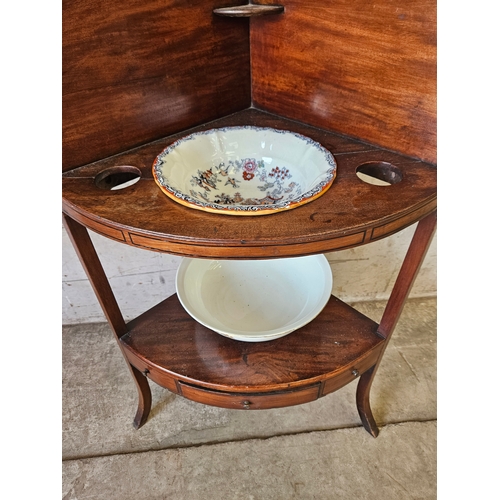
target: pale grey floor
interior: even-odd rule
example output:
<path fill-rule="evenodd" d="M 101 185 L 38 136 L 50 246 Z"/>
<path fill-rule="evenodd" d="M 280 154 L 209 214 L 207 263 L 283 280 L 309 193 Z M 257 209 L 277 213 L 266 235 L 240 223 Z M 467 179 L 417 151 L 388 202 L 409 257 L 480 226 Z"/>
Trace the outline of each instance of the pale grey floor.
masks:
<path fill-rule="evenodd" d="M 107 324 L 92 324 L 63 327 L 63 500 L 107 499 L 134 500 L 263 499 L 427 500 L 436 499 L 436 299 L 409 300 L 373 384 L 371 400 L 374 415 L 381 428 L 380 436 L 374 440 L 361 426 L 355 404 L 355 383 L 312 403 L 283 409 L 252 411 L 229 410 L 202 405 L 172 394 L 152 383 L 153 407 L 149 420 L 143 428 L 134 431 L 132 421 L 136 407 L 136 388 Z M 385 303 L 359 303 L 355 307 L 378 322 Z"/>

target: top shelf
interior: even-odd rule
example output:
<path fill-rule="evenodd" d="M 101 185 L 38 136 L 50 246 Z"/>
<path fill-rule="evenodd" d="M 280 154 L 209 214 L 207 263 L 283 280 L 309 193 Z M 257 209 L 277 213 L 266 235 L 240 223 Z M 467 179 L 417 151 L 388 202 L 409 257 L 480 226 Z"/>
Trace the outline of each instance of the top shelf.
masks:
<path fill-rule="evenodd" d="M 250 3 L 249 4 L 229 7 L 217 8 L 213 10 L 214 14 L 225 17 L 256 17 L 268 15 L 281 14 L 284 10 L 284 6 L 275 4 L 269 5 L 262 5 Z"/>
<path fill-rule="evenodd" d="M 435 210 L 437 202 L 437 168 L 427 163 L 342 136 L 253 109 L 248 109 L 114 156 L 70 171 L 62 175 L 63 212 L 88 228 L 113 239 L 133 246 L 180 255 L 202 258 L 278 258 L 320 253 L 362 245 L 397 232 L 421 219 Z M 185 207 L 173 201 L 163 194 L 152 178 L 152 163 L 161 151 L 176 140 L 195 131 L 238 125 L 249 125 L 289 130 L 307 136 L 320 143 L 334 155 L 337 165 L 337 177 L 328 191 L 318 199 L 297 208 L 270 215 L 251 217 L 239 217 L 209 213 Z M 401 181 L 387 186 L 379 186 L 366 183 L 356 175 L 357 166 L 372 162 L 384 162 L 393 165 L 402 175 Z M 140 181 L 126 188 L 117 190 L 102 189 L 96 185 L 96 178 L 106 169 L 118 166 L 136 167 L 141 173 Z"/>

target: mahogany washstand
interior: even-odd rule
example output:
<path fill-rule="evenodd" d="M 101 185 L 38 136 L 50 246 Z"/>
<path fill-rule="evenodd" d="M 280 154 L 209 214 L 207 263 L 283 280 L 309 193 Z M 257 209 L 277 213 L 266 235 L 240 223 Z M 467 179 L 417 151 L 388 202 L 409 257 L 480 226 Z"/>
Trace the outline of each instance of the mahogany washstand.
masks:
<path fill-rule="evenodd" d="M 281 407 L 309 402 L 326 395 L 357 379 L 357 405 L 363 425 L 374 437 L 379 433 L 368 402 L 371 384 L 429 244 L 436 226 L 436 7 L 433 1 L 363 0 L 285 0 L 278 5 L 239 4 L 239 0 L 209 0 L 185 1 L 81 0 L 63 3 L 63 221 L 138 387 L 139 402 L 134 424 L 138 428 L 147 421 L 151 405 L 150 379 L 177 394 L 202 403 L 243 410 Z M 91 230 L 123 244 L 190 257 L 214 259 L 272 259 L 323 253 L 364 245 L 393 234 L 413 224 L 418 224 L 379 325 L 333 295 L 322 313 L 305 327 L 277 340 L 260 343 L 236 342 L 200 326 L 185 312 L 175 294 L 128 323 L 122 315 L 87 231 Z M 206 213 L 179 205 L 163 194 L 153 180 L 151 169 L 155 157 L 174 140 L 197 130 L 238 125 L 253 125 L 294 131 L 312 138 L 331 151 L 338 165 L 337 177 L 330 189 L 317 200 L 292 210 L 258 217 L 235 217 Z M 357 169 L 388 181 L 390 186 L 377 186 L 363 182 L 356 174 Z M 140 174 L 140 181 L 122 190 L 108 189 Z"/>

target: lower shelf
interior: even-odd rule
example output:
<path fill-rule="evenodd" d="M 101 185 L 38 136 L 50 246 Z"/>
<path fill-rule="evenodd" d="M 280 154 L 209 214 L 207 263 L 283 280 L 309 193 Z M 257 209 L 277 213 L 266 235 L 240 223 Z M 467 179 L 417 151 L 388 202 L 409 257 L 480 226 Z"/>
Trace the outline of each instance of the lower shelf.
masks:
<path fill-rule="evenodd" d="M 310 402 L 347 384 L 373 366 L 377 361 L 385 340 L 377 334 L 377 324 L 337 298 L 332 296 L 322 313 L 305 327 L 277 340 L 256 343 L 240 342 L 222 336 L 197 323 L 185 311 L 175 294 L 128 324 L 128 331 L 120 340 L 128 361 L 156 383 L 189 399 L 216 406 L 245 409 L 273 408 Z"/>

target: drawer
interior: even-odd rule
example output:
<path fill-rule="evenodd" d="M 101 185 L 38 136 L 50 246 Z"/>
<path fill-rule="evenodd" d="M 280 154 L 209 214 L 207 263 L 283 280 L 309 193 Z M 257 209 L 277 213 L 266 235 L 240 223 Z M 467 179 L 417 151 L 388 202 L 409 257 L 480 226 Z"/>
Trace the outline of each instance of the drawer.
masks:
<path fill-rule="evenodd" d="M 192 386 L 179 381 L 178 384 L 181 390 L 182 395 L 188 399 L 209 405 L 233 409 L 267 409 L 291 406 L 305 403 L 313 401 L 319 397 L 320 383 L 303 388 L 284 391 L 265 393 L 233 393 L 218 391 Z"/>

